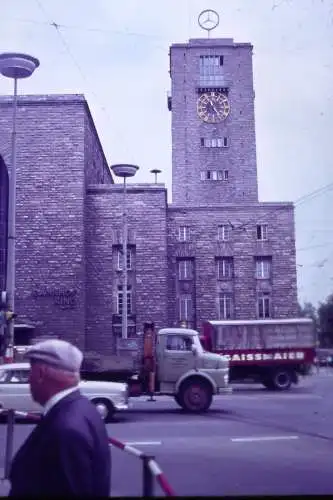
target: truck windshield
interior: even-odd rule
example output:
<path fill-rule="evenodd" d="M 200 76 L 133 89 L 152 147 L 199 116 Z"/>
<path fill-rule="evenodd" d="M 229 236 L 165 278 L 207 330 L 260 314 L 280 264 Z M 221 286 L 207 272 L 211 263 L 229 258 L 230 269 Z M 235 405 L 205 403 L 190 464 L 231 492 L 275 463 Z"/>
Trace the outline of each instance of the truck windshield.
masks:
<path fill-rule="evenodd" d="M 199 336 L 200 335 L 194 335 L 193 338 L 193 345 L 196 346 L 198 355 L 199 354 L 201 354 L 205 351 L 204 350 L 200 341 Z"/>

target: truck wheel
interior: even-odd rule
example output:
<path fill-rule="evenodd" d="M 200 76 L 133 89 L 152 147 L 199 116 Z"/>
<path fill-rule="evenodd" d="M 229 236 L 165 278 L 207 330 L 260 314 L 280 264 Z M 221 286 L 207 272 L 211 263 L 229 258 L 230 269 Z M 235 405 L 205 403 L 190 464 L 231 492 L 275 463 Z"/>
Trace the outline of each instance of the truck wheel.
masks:
<path fill-rule="evenodd" d="M 203 412 L 208 410 L 212 402 L 212 389 L 208 383 L 204 381 L 200 380 L 189 380 L 182 383 L 179 393 L 175 396 L 177 397 L 176 402 L 186 411 L 193 413 L 198 413 Z M 177 398 L 179 401 L 178 403 Z"/>
<path fill-rule="evenodd" d="M 108 422 L 110 420 L 114 413 L 114 408 L 112 404 L 109 400 L 102 398 L 97 398 L 92 400 L 92 402 L 95 406 L 97 410 L 104 422 Z"/>
<path fill-rule="evenodd" d="M 290 389 L 293 380 L 292 379 L 292 374 L 289 370 L 281 368 L 281 369 L 276 370 L 273 375 L 272 382 L 273 387 L 275 390 L 282 391 Z"/>

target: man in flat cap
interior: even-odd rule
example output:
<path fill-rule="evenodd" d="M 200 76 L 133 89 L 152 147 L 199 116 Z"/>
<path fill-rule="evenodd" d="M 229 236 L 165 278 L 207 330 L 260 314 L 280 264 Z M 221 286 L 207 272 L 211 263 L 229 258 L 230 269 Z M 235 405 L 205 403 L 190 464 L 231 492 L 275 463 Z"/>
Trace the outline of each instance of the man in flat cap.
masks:
<path fill-rule="evenodd" d="M 11 486 L 10 496 L 49 496 L 84 495 L 110 496 L 111 459 L 107 433 L 104 422 L 93 404 L 79 392 L 80 371 L 83 355 L 77 347 L 65 341 L 52 339 L 38 343 L 27 351 L 26 356 L 30 361 L 31 367 L 29 381 L 33 399 L 44 407 L 43 417 L 13 459 L 10 476 Z"/>

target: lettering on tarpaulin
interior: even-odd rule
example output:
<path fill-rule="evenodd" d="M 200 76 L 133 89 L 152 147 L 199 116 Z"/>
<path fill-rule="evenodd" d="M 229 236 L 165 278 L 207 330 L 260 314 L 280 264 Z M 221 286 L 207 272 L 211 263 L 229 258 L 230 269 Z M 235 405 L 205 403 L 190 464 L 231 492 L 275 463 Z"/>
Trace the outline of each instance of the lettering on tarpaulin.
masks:
<path fill-rule="evenodd" d="M 226 360 L 231 362 L 256 361 L 260 362 L 261 361 L 275 361 L 292 360 L 296 360 L 301 361 L 305 359 L 305 353 L 302 351 L 298 351 L 294 352 L 290 351 L 288 352 L 262 353 L 245 353 L 237 354 L 239 353 L 231 354 L 224 354 L 223 357 Z"/>
<path fill-rule="evenodd" d="M 77 297 L 78 293 L 77 289 L 69 289 L 62 287 L 54 287 L 42 286 L 41 288 L 35 289 L 32 293 L 33 298 L 52 298 L 55 305 L 59 306 L 62 309 L 74 309 L 77 305 Z"/>

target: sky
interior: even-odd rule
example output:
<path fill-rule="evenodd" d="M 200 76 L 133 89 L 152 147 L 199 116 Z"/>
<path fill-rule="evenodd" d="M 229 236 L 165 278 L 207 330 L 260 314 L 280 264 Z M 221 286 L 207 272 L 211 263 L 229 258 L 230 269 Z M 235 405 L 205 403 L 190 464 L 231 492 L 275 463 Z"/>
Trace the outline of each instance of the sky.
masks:
<path fill-rule="evenodd" d="M 88 101 L 108 163 L 129 162 L 140 166 L 134 182 L 151 182 L 155 179 L 149 170 L 156 168 L 163 170 L 158 179 L 167 186 L 171 203 L 171 115 L 167 108 L 167 92 L 171 87 L 168 52 L 170 44 L 206 36 L 196 22 L 202 9 L 214 9 L 219 13 L 220 23 L 212 37 L 230 37 L 239 42 L 251 42 L 254 46 L 254 78 L 259 196 L 261 201 L 295 201 L 298 288 L 300 302 L 310 301 L 316 305 L 333 292 L 333 165 L 331 150 L 333 123 L 333 0 L 93 0 L 0 0 L 0 52 L 19 51 L 38 57 L 40 66 L 31 78 L 20 82 L 19 94 L 83 93 Z M 0 94 L 12 94 L 12 81 L 0 77 Z"/>

